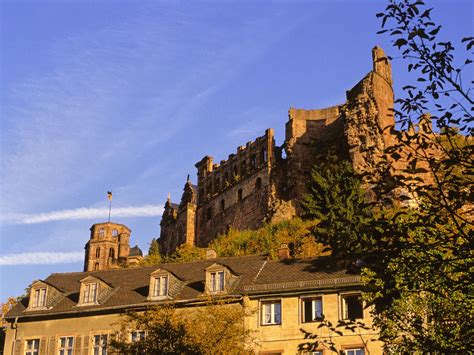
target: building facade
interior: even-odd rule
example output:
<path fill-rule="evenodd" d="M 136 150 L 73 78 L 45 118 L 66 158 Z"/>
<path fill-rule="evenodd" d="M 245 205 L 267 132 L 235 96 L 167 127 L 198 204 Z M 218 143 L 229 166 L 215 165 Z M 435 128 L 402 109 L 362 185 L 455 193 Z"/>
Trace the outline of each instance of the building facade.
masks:
<path fill-rule="evenodd" d="M 298 215 L 301 211 L 298 201 L 306 194 L 308 177 L 315 163 L 318 149 L 333 147 L 340 156 L 349 159 L 357 172 L 374 172 L 383 155 L 384 150 L 396 141 L 393 112 L 394 99 L 390 61 L 380 47 L 372 49 L 372 70 L 358 83 L 346 93 L 346 102 L 340 105 L 321 109 L 289 109 L 285 141 L 281 147 L 275 145 L 273 129 L 267 129 L 264 135 L 240 147 L 226 159 L 216 164 L 211 156 L 206 156 L 195 165 L 197 172 L 197 185 L 193 185 L 188 177 L 180 204 L 175 204 L 168 200 L 161 220 L 160 247 L 164 254 L 171 254 L 179 244 L 187 243 L 205 248 L 218 234 L 224 234 L 229 228 L 244 229 L 256 229 L 266 222 L 274 222 Z M 403 169 L 403 160 L 393 163 L 393 168 Z"/>
<path fill-rule="evenodd" d="M 218 258 L 211 251 L 205 260 L 183 263 L 173 263 L 144 267 L 53 274 L 44 280 L 35 281 L 31 286 L 29 296 L 20 301 L 5 317 L 8 323 L 4 354 L 101 354 L 112 353 L 109 344 L 120 330 L 120 317 L 128 310 L 144 310 L 154 305 L 173 303 L 180 312 L 189 312 L 191 307 L 204 307 L 210 295 L 229 300 L 252 311 L 244 320 L 245 326 L 254 331 L 256 342 L 249 345 L 251 351 L 260 354 L 296 354 L 299 345 L 307 341 L 301 329 L 318 335 L 318 340 L 332 342 L 337 350 L 349 355 L 358 354 L 382 354 L 382 343 L 377 340 L 377 332 L 373 328 L 369 310 L 364 308 L 360 296 L 360 277 L 350 264 L 330 257 L 302 260 L 269 260 L 263 256 Z M 336 324 L 350 319 L 363 322 L 367 327 L 350 331 L 341 326 L 339 335 L 325 327 L 320 327 L 324 319 Z M 332 354 L 327 348 L 321 346 L 315 354 Z M 285 258 L 290 253 L 283 247 L 280 254 Z"/>

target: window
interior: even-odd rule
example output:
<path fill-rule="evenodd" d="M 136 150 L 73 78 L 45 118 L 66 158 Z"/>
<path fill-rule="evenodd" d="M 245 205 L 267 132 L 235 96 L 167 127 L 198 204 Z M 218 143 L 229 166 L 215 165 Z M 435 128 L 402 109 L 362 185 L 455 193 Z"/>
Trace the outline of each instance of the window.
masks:
<path fill-rule="evenodd" d="M 238 201 L 241 201 L 243 197 L 243 194 L 242 189 L 239 189 L 238 192 Z"/>
<path fill-rule="evenodd" d="M 321 351 L 313 351 L 309 354 L 314 355 L 323 355 L 323 352 Z"/>
<path fill-rule="evenodd" d="M 323 316 L 322 307 L 322 300 L 321 296 L 316 298 L 302 298 L 302 313 L 303 319 L 301 320 L 305 323 L 308 322 L 312 322 L 322 320 Z"/>
<path fill-rule="evenodd" d="M 153 283 L 153 288 L 152 297 L 163 297 L 168 295 L 168 276 L 158 276 L 154 278 Z"/>
<path fill-rule="evenodd" d="M 267 158 L 267 153 L 265 148 L 262 148 L 260 154 L 260 162 L 261 164 L 265 162 L 266 162 Z"/>
<path fill-rule="evenodd" d="M 262 302 L 261 314 L 262 320 L 262 325 L 272 325 L 281 324 L 281 301 L 277 300 L 279 301 L 268 301 Z"/>
<path fill-rule="evenodd" d="M 256 163 L 257 161 L 256 156 L 255 154 L 251 156 L 250 165 L 251 169 L 255 169 L 257 164 Z"/>
<path fill-rule="evenodd" d="M 73 353 L 74 336 L 69 336 L 67 337 L 60 337 L 59 340 L 59 355 L 72 355 Z"/>
<path fill-rule="evenodd" d="M 115 252 L 114 248 L 110 248 L 109 251 L 109 257 L 113 259 L 115 258 Z"/>
<path fill-rule="evenodd" d="M 104 237 L 105 235 L 105 231 L 102 227 L 99 231 L 99 237 Z"/>
<path fill-rule="evenodd" d="M 260 177 L 256 179 L 256 181 L 255 186 L 258 191 L 261 187 L 262 183 L 262 181 Z"/>
<path fill-rule="evenodd" d="M 95 271 L 98 271 L 100 267 L 99 263 L 95 263 L 94 268 Z"/>
<path fill-rule="evenodd" d="M 84 303 L 96 303 L 97 301 L 97 283 L 90 283 L 84 285 L 83 302 Z"/>
<path fill-rule="evenodd" d="M 32 294 L 33 298 L 33 302 L 32 303 L 31 308 L 38 308 L 45 307 L 46 305 L 46 288 L 40 288 L 38 289 L 33 289 Z"/>
<path fill-rule="evenodd" d="M 224 212 L 225 208 L 225 201 L 223 198 L 220 202 L 220 211 L 223 212 Z"/>
<path fill-rule="evenodd" d="M 352 349 L 346 349 L 344 352 L 345 355 L 364 355 L 365 353 L 363 348 L 354 348 Z"/>
<path fill-rule="evenodd" d="M 112 232 L 112 236 L 115 236 L 113 237 L 118 236 L 118 231 L 115 229 L 113 229 Z"/>
<path fill-rule="evenodd" d="M 26 340 L 26 346 L 25 355 L 38 355 L 39 353 L 39 345 L 40 341 L 41 340 L 37 339 Z"/>
<path fill-rule="evenodd" d="M 247 170 L 246 167 L 246 161 L 243 161 L 241 165 L 241 176 L 245 176 L 247 171 L 245 170 Z"/>
<path fill-rule="evenodd" d="M 224 272 L 225 271 L 217 271 L 219 272 L 214 272 L 210 273 L 210 291 L 213 292 L 219 292 L 224 290 L 225 283 Z"/>
<path fill-rule="evenodd" d="M 94 335 L 93 338 L 93 345 L 94 355 L 106 355 L 107 353 L 107 347 L 108 335 L 104 334 L 99 334 L 101 335 Z"/>
<path fill-rule="evenodd" d="M 99 246 L 96 250 L 96 258 L 99 258 L 100 256 L 100 248 Z"/>
<path fill-rule="evenodd" d="M 131 342 L 135 342 L 144 340 L 145 338 L 145 331 L 141 330 L 136 330 L 131 332 Z"/>
<path fill-rule="evenodd" d="M 213 213 L 212 207 L 208 207 L 206 211 L 206 220 L 208 221 L 212 219 Z"/>
<path fill-rule="evenodd" d="M 359 294 L 352 294 L 348 295 L 342 295 L 342 308 L 343 314 L 342 312 L 343 319 L 358 319 L 363 318 L 363 310 L 362 301 Z"/>

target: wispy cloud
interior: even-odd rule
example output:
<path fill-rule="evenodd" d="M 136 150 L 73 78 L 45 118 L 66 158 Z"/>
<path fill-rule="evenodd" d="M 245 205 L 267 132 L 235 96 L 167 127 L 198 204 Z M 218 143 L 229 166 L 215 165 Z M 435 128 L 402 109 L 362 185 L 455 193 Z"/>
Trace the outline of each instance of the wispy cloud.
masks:
<path fill-rule="evenodd" d="M 2 217 L 2 222 L 6 224 L 33 224 L 57 221 L 91 219 L 104 218 L 108 217 L 109 210 L 106 208 L 79 208 L 75 209 L 67 209 L 35 214 L 8 214 Z M 142 206 L 138 206 L 115 208 L 113 210 L 113 217 L 153 217 L 162 215 L 163 205 L 144 205 Z"/>
<path fill-rule="evenodd" d="M 84 256 L 84 252 L 31 252 L 27 253 L 20 253 L 12 254 L 0 255 L 0 266 L 25 265 L 39 265 L 52 264 L 73 263 L 82 261 Z"/>

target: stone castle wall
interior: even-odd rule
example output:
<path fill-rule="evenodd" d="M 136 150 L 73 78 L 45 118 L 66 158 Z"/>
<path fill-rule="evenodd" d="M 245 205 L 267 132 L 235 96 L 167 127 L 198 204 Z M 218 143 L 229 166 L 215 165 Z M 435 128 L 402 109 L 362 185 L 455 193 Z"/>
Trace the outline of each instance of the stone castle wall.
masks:
<path fill-rule="evenodd" d="M 160 245 L 162 253 L 169 254 L 180 244 L 187 243 L 202 247 L 207 246 L 218 234 L 223 234 L 231 227 L 238 229 L 256 229 L 268 220 L 273 222 L 299 214 L 298 202 L 307 193 L 307 180 L 316 160 L 318 146 L 334 146 L 339 154 L 349 159 L 358 172 L 369 171 L 377 164 L 383 151 L 393 140 L 394 121 L 393 116 L 393 93 L 390 63 L 381 48 L 375 47 L 372 51 L 373 68 L 362 80 L 346 93 L 347 100 L 343 104 L 327 108 L 310 110 L 290 108 L 286 125 L 285 141 L 282 147 L 275 146 L 272 128 L 268 129 L 263 136 L 238 148 L 236 154 L 230 154 L 227 160 L 214 165 L 212 157 L 206 156 L 196 164 L 198 184 L 191 189 L 188 180 L 180 205 L 167 202 L 161 223 Z M 281 154 L 284 149 L 286 155 L 284 159 Z"/>

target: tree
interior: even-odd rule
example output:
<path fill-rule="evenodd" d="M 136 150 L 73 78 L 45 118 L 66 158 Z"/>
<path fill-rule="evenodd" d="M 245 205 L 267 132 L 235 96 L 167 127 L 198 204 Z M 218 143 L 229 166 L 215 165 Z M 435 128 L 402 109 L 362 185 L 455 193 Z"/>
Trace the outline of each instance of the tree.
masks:
<path fill-rule="evenodd" d="M 142 262 L 143 265 L 151 265 L 158 264 L 162 262 L 162 258 L 158 242 L 155 238 L 153 238 L 150 244 L 149 248 L 148 253 L 145 257 Z"/>
<path fill-rule="evenodd" d="M 247 352 L 247 347 L 253 340 L 251 331 L 245 328 L 244 319 L 248 312 L 240 303 L 227 303 L 223 300 L 205 299 L 198 307 L 182 309 L 176 308 L 171 305 L 161 305 L 144 312 L 131 312 L 124 317 L 121 323 L 121 330 L 117 339 L 112 342 L 112 347 L 120 353 L 175 354 L 239 354 Z M 144 330 L 146 336 L 139 340 L 133 342 L 129 341 L 130 331 Z"/>
<path fill-rule="evenodd" d="M 374 321 L 387 348 L 397 352 L 422 352 L 461 353 L 469 351 L 474 341 L 472 333 L 474 314 L 472 272 L 473 265 L 472 182 L 473 171 L 472 118 L 473 102 L 471 89 L 462 79 L 462 74 L 472 62 L 468 54 L 461 66 L 455 67 L 453 43 L 436 40 L 441 27 L 434 23 L 423 1 L 409 0 L 391 0 L 383 13 L 377 14 L 382 21 L 383 33 L 388 32 L 393 38 L 393 44 L 402 51 L 401 60 L 408 60 L 408 71 L 417 74 L 417 86 L 408 85 L 403 88 L 406 96 L 396 100 L 395 118 L 402 131 L 395 132 L 397 142 L 386 150 L 385 161 L 378 167 L 381 173 L 373 175 L 384 178 L 372 182 L 375 200 L 369 205 L 363 202 L 359 186 L 346 164 L 340 163 L 313 174 L 311 193 L 306 204 L 310 216 L 319 216 L 325 228 L 316 229 L 314 235 L 341 256 L 363 256 L 366 265 L 363 271 L 366 301 L 374 307 Z M 469 37 L 462 40 L 468 52 L 474 45 L 474 38 Z"/>

